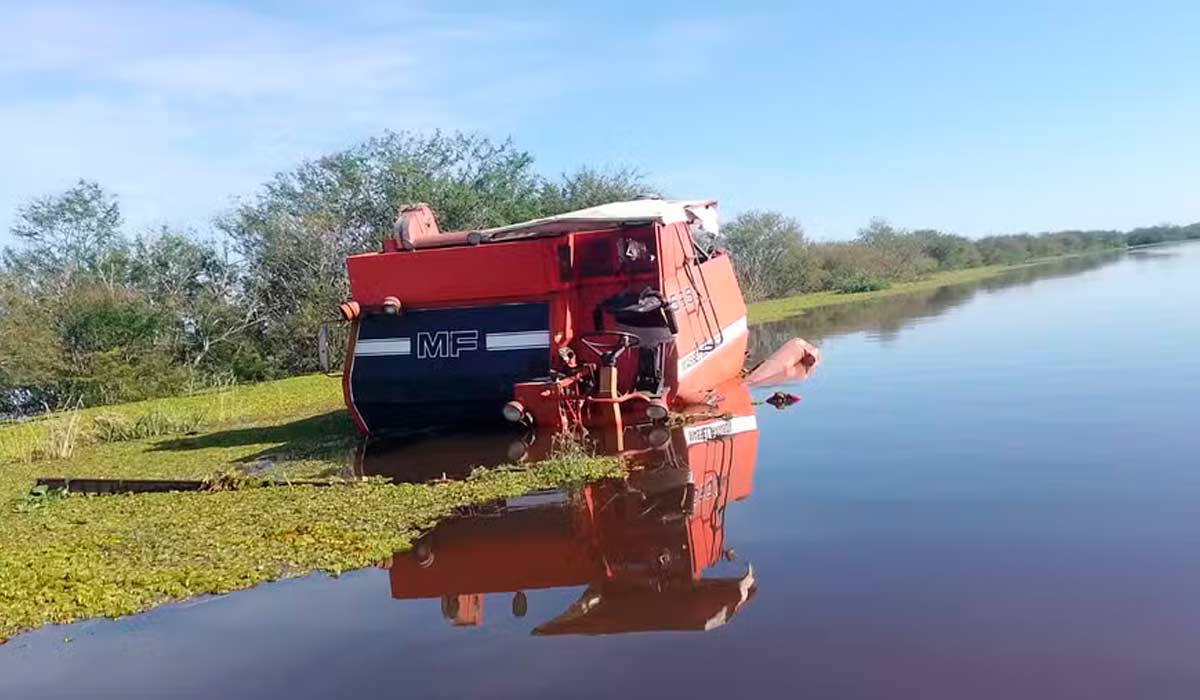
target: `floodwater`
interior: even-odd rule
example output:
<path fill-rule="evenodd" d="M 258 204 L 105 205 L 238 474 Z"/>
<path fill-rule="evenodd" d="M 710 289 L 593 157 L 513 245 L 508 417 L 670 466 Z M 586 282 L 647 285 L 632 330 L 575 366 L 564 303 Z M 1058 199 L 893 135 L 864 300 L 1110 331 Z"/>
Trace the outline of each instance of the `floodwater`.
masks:
<path fill-rule="evenodd" d="M 464 517 L 434 531 L 414 552 L 338 579 L 312 576 L 163 608 L 134 618 L 38 630 L 0 647 L 0 698 L 116 697 L 724 697 L 747 693 L 825 698 L 1200 698 L 1200 458 L 1200 244 L 1029 268 L 985 283 L 824 310 L 754 330 L 758 353 L 796 334 L 821 346 L 824 361 L 806 383 L 782 387 L 805 398 L 786 412 L 763 405 L 734 411 L 735 430 L 695 432 L 671 448 L 674 471 L 650 469 L 626 487 L 598 484 L 582 495 L 541 494 Z"/>

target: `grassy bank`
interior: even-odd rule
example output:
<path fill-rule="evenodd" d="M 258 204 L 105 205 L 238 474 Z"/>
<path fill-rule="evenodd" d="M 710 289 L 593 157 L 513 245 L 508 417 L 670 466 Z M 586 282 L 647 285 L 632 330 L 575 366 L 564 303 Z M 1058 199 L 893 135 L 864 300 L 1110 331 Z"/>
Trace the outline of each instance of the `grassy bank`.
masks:
<path fill-rule="evenodd" d="M 322 376 L 307 376 L 199 395 L 78 411 L 0 429 L 0 640 L 29 628 L 99 616 L 122 616 L 193 595 L 231 591 L 280 578 L 318 570 L 336 572 L 367 566 L 406 546 L 417 534 L 459 506 L 520 494 L 535 488 L 569 486 L 618 473 L 616 461 L 572 453 L 527 469 L 483 469 L 467 480 L 432 484 L 355 483 L 325 488 L 299 486 L 244 489 L 233 491 L 88 497 L 29 496 L 36 476 L 178 478 L 206 478 L 218 473 L 256 473 L 278 478 L 335 477 L 345 472 L 355 434 L 341 406 L 338 380 Z M 68 434 L 73 435 L 69 448 L 52 455 Z M 113 431 L 112 423 L 130 428 Z"/>
<path fill-rule="evenodd" d="M 895 284 L 884 289 L 866 292 L 844 293 L 829 291 L 796 295 L 782 298 L 762 300 L 748 305 L 748 320 L 751 325 L 783 319 L 803 313 L 806 309 L 890 297 L 950 285 L 970 283 L 996 276 L 1009 271 L 1075 256 L 1062 256 L 1013 265 L 994 265 L 935 273 L 919 280 Z"/>
<path fill-rule="evenodd" d="M 0 461 L 41 459 L 51 457 L 70 457 L 76 449 L 103 442 L 193 432 L 206 432 L 226 426 L 276 422 L 281 418 L 292 420 L 338 411 L 342 405 L 340 378 L 322 375 L 307 375 L 284 380 L 226 388 L 184 396 L 155 399 L 69 411 L 18 423 L 0 424 Z"/>

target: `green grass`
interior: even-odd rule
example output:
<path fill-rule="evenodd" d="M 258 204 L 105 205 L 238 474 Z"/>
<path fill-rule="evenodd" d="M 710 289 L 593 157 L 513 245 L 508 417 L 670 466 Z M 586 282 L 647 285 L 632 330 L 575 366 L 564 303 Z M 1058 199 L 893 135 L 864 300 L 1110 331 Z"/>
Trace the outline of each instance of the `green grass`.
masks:
<path fill-rule="evenodd" d="M 748 320 L 751 325 L 783 319 L 803 313 L 806 309 L 890 297 L 950 285 L 974 282 L 1013 270 L 1048 261 L 1044 260 L 1012 265 L 993 265 L 935 273 L 919 280 L 895 284 L 884 289 L 851 293 L 831 291 L 811 293 L 760 301 L 748 305 Z"/>
<path fill-rule="evenodd" d="M 208 391 L 187 396 L 147 400 L 111 406 L 102 406 L 53 414 L 33 420 L 0 425 L 0 460 L 29 460 L 53 455 L 66 456 L 73 450 L 55 450 L 65 441 L 73 447 L 105 441 L 123 428 L 135 432 L 140 421 L 147 437 L 232 425 L 274 421 L 280 417 L 292 418 L 317 415 L 339 409 L 342 404 L 340 377 L 319 374 Z"/>
<path fill-rule="evenodd" d="M 479 470 L 468 480 L 421 484 L 352 483 L 324 488 L 300 486 L 249 488 L 232 491 L 105 496 L 29 496 L 36 476 L 85 477 L 202 478 L 269 465 L 264 475 L 278 478 L 333 477 L 345 473 L 355 435 L 342 406 L 338 380 L 318 374 L 206 394 L 77 411 L 27 423 L 0 426 L 0 438 L 7 447 L 0 460 L 0 639 L 49 623 L 64 623 L 96 616 L 123 616 L 198 594 L 230 592 L 266 581 L 320 570 L 335 573 L 372 564 L 409 545 L 414 537 L 459 506 L 516 495 L 533 489 L 574 485 L 620 473 L 617 461 L 571 450 L 531 468 Z M 90 431 L 100 415 L 121 416 L 128 427 L 146 416 L 203 416 L 203 427 L 190 434 L 172 434 L 173 428 L 192 426 L 154 419 L 142 432 L 163 433 L 145 437 L 137 430 L 79 437 L 68 456 L 52 457 L 42 448 L 72 420 L 80 434 Z"/>

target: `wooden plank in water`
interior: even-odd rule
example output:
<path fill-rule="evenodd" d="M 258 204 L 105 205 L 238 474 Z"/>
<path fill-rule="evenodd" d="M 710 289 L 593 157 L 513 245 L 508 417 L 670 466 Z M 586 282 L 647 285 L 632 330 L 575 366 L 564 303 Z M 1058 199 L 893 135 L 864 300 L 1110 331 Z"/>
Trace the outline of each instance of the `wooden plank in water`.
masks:
<path fill-rule="evenodd" d="M 211 487 L 211 483 L 201 480 L 120 479 L 90 478 L 69 478 L 39 477 L 36 481 L 37 486 L 53 490 L 60 490 L 72 493 L 95 494 L 99 495 L 110 494 L 179 492 L 205 490 Z M 261 486 L 284 486 L 291 485 L 314 486 L 329 486 L 333 482 L 310 480 L 294 480 L 292 481 L 264 481 Z"/>

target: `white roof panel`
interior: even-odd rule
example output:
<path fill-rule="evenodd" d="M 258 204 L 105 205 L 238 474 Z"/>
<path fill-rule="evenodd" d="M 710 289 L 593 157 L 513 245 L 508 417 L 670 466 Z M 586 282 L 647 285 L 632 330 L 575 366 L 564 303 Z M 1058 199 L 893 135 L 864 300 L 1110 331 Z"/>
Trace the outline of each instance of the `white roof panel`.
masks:
<path fill-rule="evenodd" d="M 716 202 L 712 200 L 682 200 L 640 199 L 636 200 L 615 202 L 521 223 L 481 230 L 480 234 L 487 240 L 500 240 L 616 226 L 652 223 L 670 224 L 678 222 L 699 221 L 704 229 L 717 234 Z"/>

